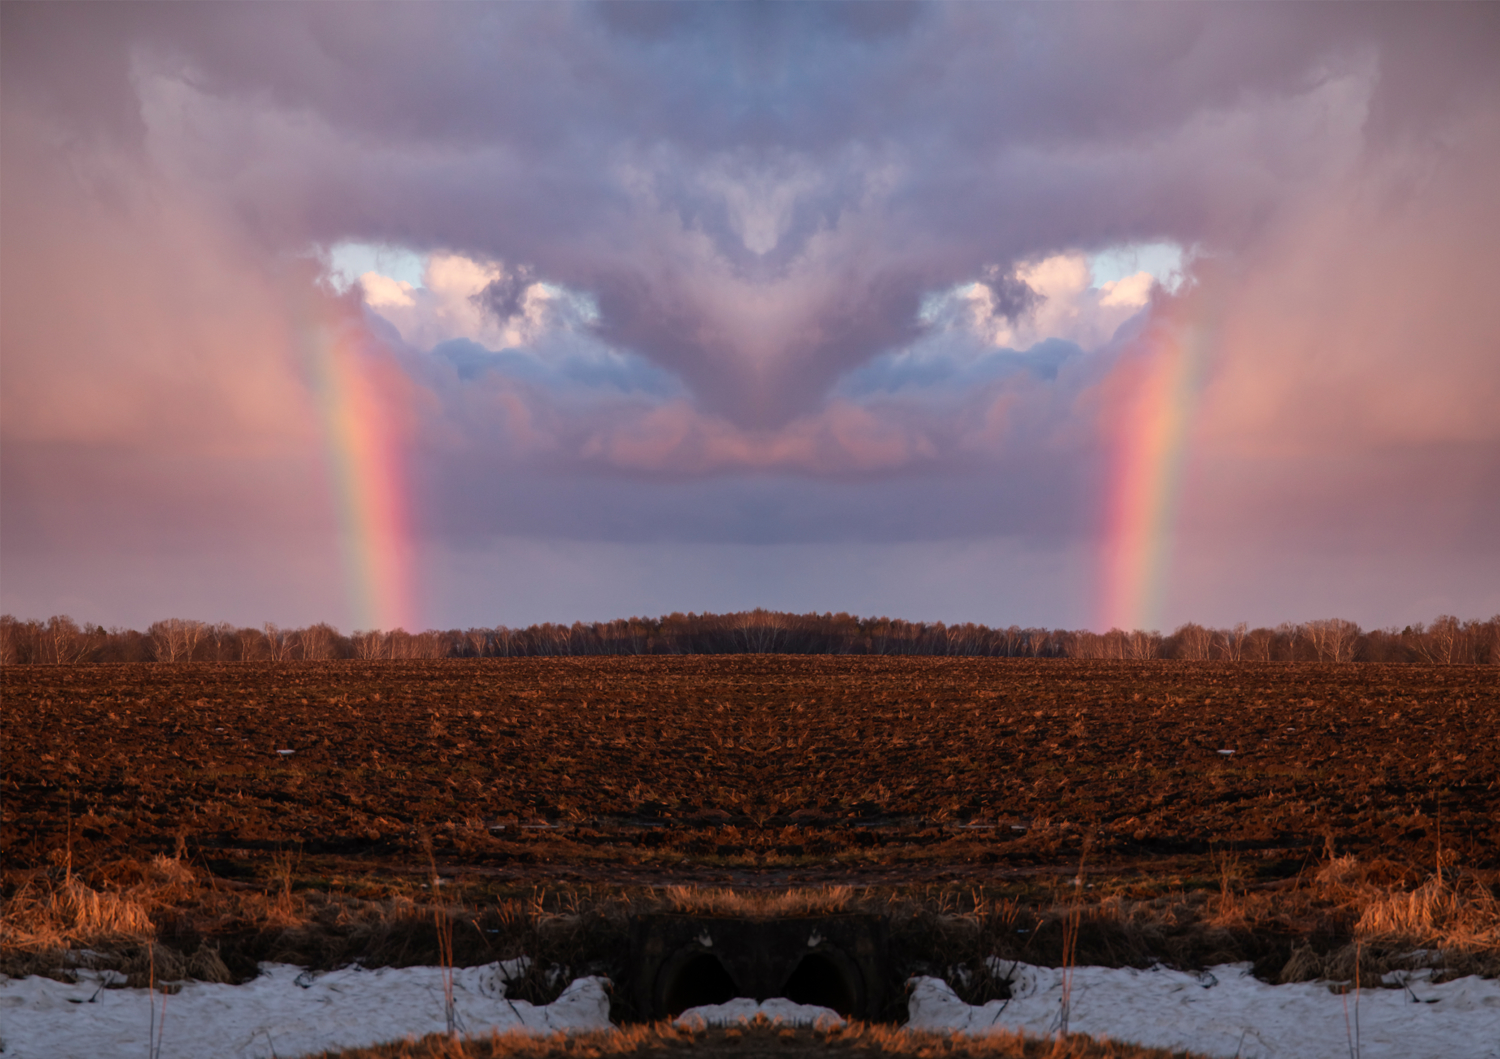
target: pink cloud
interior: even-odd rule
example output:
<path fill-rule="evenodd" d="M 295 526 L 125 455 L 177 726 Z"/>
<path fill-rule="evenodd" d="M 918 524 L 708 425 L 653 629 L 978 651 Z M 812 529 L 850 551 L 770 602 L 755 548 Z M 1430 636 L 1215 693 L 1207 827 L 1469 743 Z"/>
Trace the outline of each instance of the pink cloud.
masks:
<path fill-rule="evenodd" d="M 1189 323 L 1213 334 L 1191 425 L 1179 544 L 1199 564 L 1300 549 L 1307 540 L 1378 539 L 1382 556 L 1452 550 L 1467 568 L 1492 569 L 1500 474 L 1500 319 L 1488 276 L 1500 232 L 1494 7 L 1161 7 L 1032 13 L 1009 7 L 928 7 L 883 27 L 855 30 L 819 8 L 711 9 L 651 33 L 594 8 L 121 6 L 4 6 L 0 445 L 7 571 L 26 568 L 31 602 L 73 554 L 98 571 L 129 550 L 165 563 L 186 540 L 259 578 L 270 554 L 327 555 L 338 533 L 323 417 L 306 350 L 310 320 L 348 328 L 411 470 L 413 518 L 431 541 L 513 532 L 636 542 L 678 536 L 712 542 L 1036 538 L 1074 555 L 1096 537 L 1112 440 L 1127 430 L 1150 341 Z M 343 240 L 397 245 L 428 259 L 424 284 L 373 278 L 340 298 L 319 281 L 317 252 Z M 1137 274 L 1096 288 L 1086 266 L 1093 252 L 1150 241 L 1201 249 L 1193 281 L 1170 297 Z M 925 319 L 921 307 L 945 296 L 964 305 Z"/>
<path fill-rule="evenodd" d="M 817 474 L 891 470 L 934 459 L 939 454 L 933 441 L 907 426 L 881 418 L 876 412 L 845 401 L 833 401 L 816 415 L 804 417 L 775 430 L 751 430 L 697 410 L 685 401 L 676 401 L 619 423 L 607 431 L 589 436 L 578 452 L 586 460 L 599 460 L 626 470 L 698 474 L 770 470 Z"/>

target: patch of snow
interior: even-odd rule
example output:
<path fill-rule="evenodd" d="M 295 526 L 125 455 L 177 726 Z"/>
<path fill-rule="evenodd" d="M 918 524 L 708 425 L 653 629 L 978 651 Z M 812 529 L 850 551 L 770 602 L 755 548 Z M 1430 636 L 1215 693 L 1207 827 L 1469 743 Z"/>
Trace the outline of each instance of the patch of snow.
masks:
<path fill-rule="evenodd" d="M 1271 986 L 1254 978 L 1247 963 L 1219 965 L 1206 973 L 1181 972 L 1158 967 L 1147 970 L 1082 967 L 1073 968 L 1068 1030 L 1148 1046 L 1243 1059 L 1318 1059 L 1355 1054 L 1364 1059 L 1500 1059 L 1500 981 L 1468 977 L 1437 984 L 1416 973 L 1404 979 L 1405 987 L 1336 995 L 1319 982 Z M 942 979 L 922 977 L 911 980 L 908 1027 L 919 1030 L 981 1034 L 998 1028 L 1046 1037 L 1059 1029 L 1063 982 L 1063 970 L 997 961 L 997 972 L 1010 976 L 1013 999 L 972 1006 L 964 1003 Z"/>
<path fill-rule="evenodd" d="M 686 1029 L 700 1031 L 708 1027 L 750 1023 L 761 1017 L 772 1023 L 793 1026 L 810 1026 L 823 1030 L 845 1025 L 845 1020 L 831 1009 L 819 1006 L 799 1004 L 783 998 L 771 998 L 760 1003 L 751 998 L 736 998 L 724 1003 L 694 1007 L 685 1011 L 674 1020 L 676 1025 Z"/>
<path fill-rule="evenodd" d="M 292 965 L 262 964 L 259 978 L 238 986 L 187 982 L 179 994 L 152 997 L 146 989 L 104 989 L 101 974 L 80 971 L 78 984 L 70 985 L 39 977 L 0 980 L 0 1052 L 8 1059 L 87 1059 L 105 1055 L 147 1055 L 153 1010 L 159 1027 L 162 1059 L 194 1059 L 207 1053 L 231 1059 L 282 1059 L 330 1050 L 367 1046 L 447 1031 L 442 967 L 364 969 L 355 967 L 314 975 Z M 453 970 L 454 998 L 460 1032 L 472 1035 L 518 1031 L 542 1034 L 609 1029 L 609 1001 L 604 978 L 575 979 L 552 1004 L 541 1006 L 505 998 L 506 981 L 525 971 L 524 960 Z"/>

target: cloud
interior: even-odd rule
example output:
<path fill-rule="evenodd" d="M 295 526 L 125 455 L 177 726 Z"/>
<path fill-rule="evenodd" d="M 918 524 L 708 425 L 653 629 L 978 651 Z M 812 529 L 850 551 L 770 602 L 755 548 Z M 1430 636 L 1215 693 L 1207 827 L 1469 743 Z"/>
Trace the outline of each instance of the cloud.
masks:
<path fill-rule="evenodd" d="M 1184 552 L 1228 534 L 1296 542 L 1397 526 L 1380 546 L 1420 552 L 1431 538 L 1478 550 L 1496 488 L 1497 316 L 1484 281 L 1500 229 L 1490 184 L 1500 153 L 1496 9 L 1208 7 L 714 6 L 710 8 L 122 5 L 84 8 L 10 5 L 3 10 L 3 440 L 5 552 L 17 557 L 76 515 L 78 549 L 105 549 L 126 524 L 142 543 L 176 525 L 210 536 L 326 540 L 332 525 L 325 416 L 306 344 L 311 322 L 339 320 L 398 381 L 418 524 L 434 547 L 471 547 L 486 533 L 629 543 L 969 539 L 997 533 L 1084 549 L 1097 538 L 1119 407 L 1154 334 L 1188 321 L 1212 333 L 1192 423 L 1182 529 Z"/>

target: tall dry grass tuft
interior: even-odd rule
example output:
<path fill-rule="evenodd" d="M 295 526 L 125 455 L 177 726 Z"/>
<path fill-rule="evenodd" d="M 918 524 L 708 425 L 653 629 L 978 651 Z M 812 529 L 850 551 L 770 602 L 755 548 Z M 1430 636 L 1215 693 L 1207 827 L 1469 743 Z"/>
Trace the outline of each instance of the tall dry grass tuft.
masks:
<path fill-rule="evenodd" d="M 1370 941 L 1405 942 L 1422 947 L 1471 949 L 1500 947 L 1500 902 L 1485 886 L 1450 884 L 1435 876 L 1413 891 L 1376 893 L 1368 898 L 1355 928 L 1356 936 Z"/>
<path fill-rule="evenodd" d="M 430 888 L 433 905 L 432 910 L 438 946 L 444 997 L 445 1020 L 448 1036 L 456 1039 L 459 1033 L 460 1021 L 455 999 L 455 979 L 452 911 L 443 907 L 440 896 L 442 881 L 436 865 L 432 844 L 429 839 L 426 844 L 431 874 Z"/>
<path fill-rule="evenodd" d="M 5 902 L 0 914 L 0 946 L 24 950 L 58 948 L 73 944 L 90 944 L 103 941 L 144 940 L 152 936 L 155 928 L 151 913 L 160 903 L 149 887 L 135 887 L 121 891 L 95 890 L 77 877 L 69 877 L 59 886 L 50 889 L 27 883 Z"/>
<path fill-rule="evenodd" d="M 277 884 L 274 895 L 268 895 L 264 911 L 268 925 L 289 927 L 299 925 L 304 917 L 305 903 L 296 897 L 293 890 L 294 874 L 300 860 L 300 856 L 284 849 L 272 857 L 272 876 Z"/>
<path fill-rule="evenodd" d="M 1237 854 L 1222 852 L 1215 856 L 1215 863 L 1219 870 L 1220 892 L 1214 904 L 1213 916 L 1208 920 L 1214 927 L 1231 928 L 1246 926 L 1250 908 L 1243 891 L 1244 874 L 1242 864 Z"/>
<path fill-rule="evenodd" d="M 621 1059 L 679 1053 L 800 1056 L 813 1054 L 826 1059 L 839 1055 L 872 1059 L 1099 1059 L 1193 1059 L 1193 1053 L 1174 1052 L 1079 1035 L 1045 1039 L 999 1030 L 977 1037 L 924 1033 L 890 1025 L 855 1023 L 827 1030 L 790 1027 L 761 1018 L 747 1025 L 687 1031 L 665 1022 L 593 1033 L 544 1037 L 514 1034 L 456 1040 L 439 1035 L 328 1055 L 325 1059 Z"/>
<path fill-rule="evenodd" d="M 783 891 L 751 891 L 709 887 L 671 886 L 664 891 L 665 903 L 673 911 L 687 914 L 711 916 L 779 916 L 788 917 L 833 914 L 849 910 L 856 898 L 853 886 L 839 885 L 814 888 L 794 888 Z"/>
<path fill-rule="evenodd" d="M 1315 883 L 1326 899 L 1348 908 L 1355 917 L 1354 936 L 1366 944 L 1403 945 L 1439 949 L 1478 950 L 1500 948 L 1500 902 L 1490 888 L 1472 876 L 1459 873 L 1452 852 L 1440 858 L 1438 869 L 1415 889 L 1404 889 L 1371 881 L 1369 867 L 1348 855 L 1331 859 L 1315 874 Z"/>
<path fill-rule="evenodd" d="M 37 953 L 83 948 L 133 951 L 149 945 L 163 924 L 191 920 L 199 934 L 212 934 L 225 928 L 286 929 L 305 924 L 306 902 L 292 891 L 290 856 L 278 860 L 278 875 L 269 893 L 242 888 L 225 891 L 178 856 L 156 856 L 144 863 L 127 858 L 81 873 L 69 870 L 60 877 L 40 873 L 23 880 L 12 894 L 0 902 L 0 954 Z M 204 955 L 203 973 L 212 977 L 222 973 L 222 962 Z"/>

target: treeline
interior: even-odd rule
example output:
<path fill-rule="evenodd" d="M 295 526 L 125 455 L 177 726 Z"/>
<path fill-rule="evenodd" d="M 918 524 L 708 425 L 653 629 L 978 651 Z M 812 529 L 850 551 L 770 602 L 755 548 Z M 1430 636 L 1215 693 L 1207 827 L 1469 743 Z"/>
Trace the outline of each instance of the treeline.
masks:
<path fill-rule="evenodd" d="M 1189 623 L 1170 633 L 1112 630 L 1105 632 L 918 622 L 837 614 L 795 614 L 757 610 L 728 614 L 680 614 L 604 622 L 424 631 L 357 631 L 348 635 L 325 623 L 292 630 L 268 623 L 257 629 L 183 619 L 160 620 L 144 631 L 80 625 L 64 615 L 40 621 L 0 616 L 0 664 L 53 664 L 141 662 L 421 659 L 613 655 L 764 654 L 840 654 L 1102 659 L 1166 659 L 1244 661 L 1402 662 L 1440 664 L 1500 664 L 1500 615 L 1483 621 L 1441 616 L 1431 623 L 1369 631 L 1341 618 L 1272 627 L 1215 629 Z"/>

